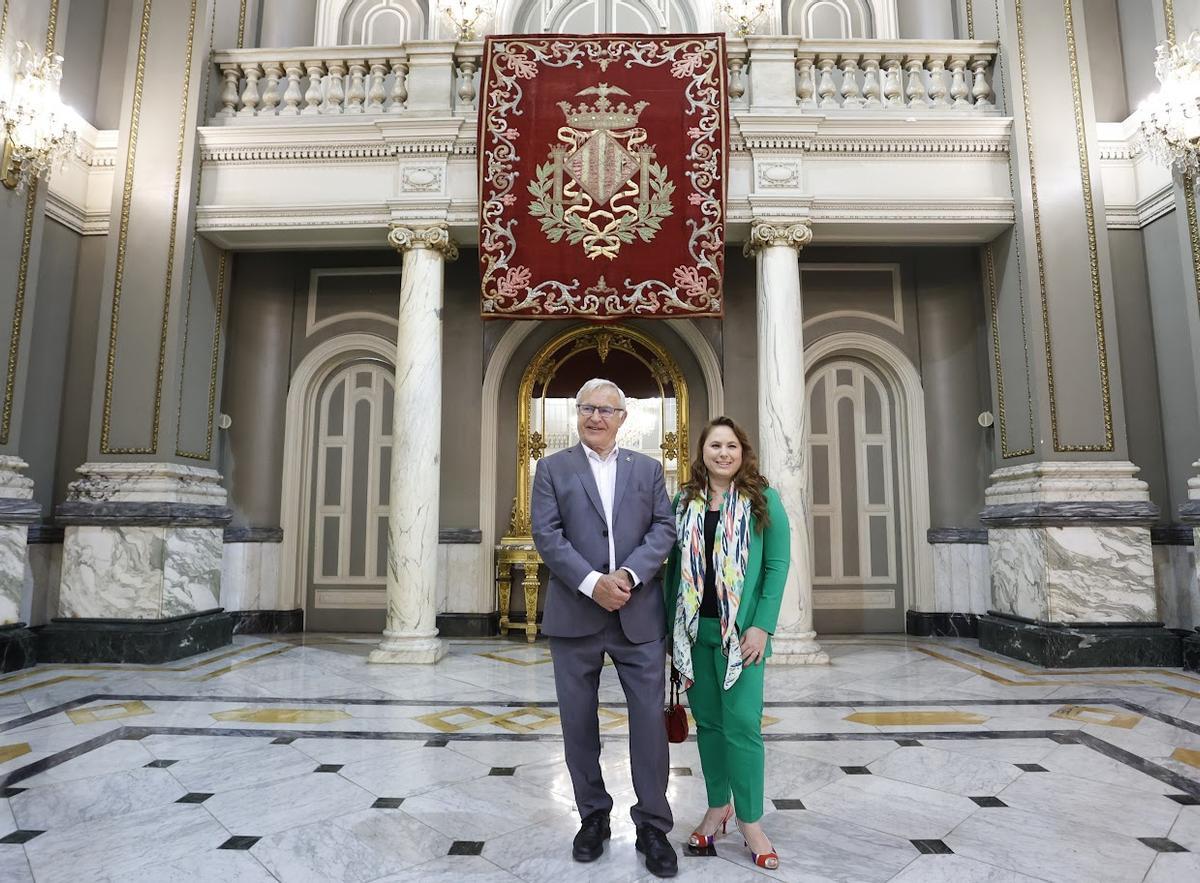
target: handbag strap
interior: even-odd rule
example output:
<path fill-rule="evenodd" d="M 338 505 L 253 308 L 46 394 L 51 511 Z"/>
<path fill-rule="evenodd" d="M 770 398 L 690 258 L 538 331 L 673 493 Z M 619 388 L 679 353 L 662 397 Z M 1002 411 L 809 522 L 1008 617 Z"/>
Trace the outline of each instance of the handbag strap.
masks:
<path fill-rule="evenodd" d="M 670 682 L 671 686 L 670 694 L 671 698 L 671 706 L 677 706 L 680 704 L 679 699 L 679 689 L 681 681 L 681 674 L 672 666 Z"/>

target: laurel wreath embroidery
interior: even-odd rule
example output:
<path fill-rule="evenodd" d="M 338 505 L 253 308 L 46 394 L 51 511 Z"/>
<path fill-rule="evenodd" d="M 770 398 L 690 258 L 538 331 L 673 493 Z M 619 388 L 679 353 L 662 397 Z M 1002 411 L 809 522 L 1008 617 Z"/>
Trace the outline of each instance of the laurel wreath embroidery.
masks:
<path fill-rule="evenodd" d="M 533 201 L 529 207 L 529 214 L 539 219 L 543 233 L 550 242 L 557 243 L 565 236 L 570 245 L 583 244 L 586 256 L 590 259 L 605 257 L 611 260 L 617 257 L 621 243 L 632 243 L 635 235 L 648 244 L 661 229 L 662 221 L 671 215 L 671 198 L 676 186 L 669 180 L 665 166 L 653 163 L 647 165 L 650 196 L 635 207 L 626 205 L 615 214 L 608 212 L 594 212 L 589 216 L 581 213 L 591 208 L 591 198 L 585 193 L 581 194 L 585 204 L 567 208 L 553 199 L 553 161 L 536 166 L 536 178 L 527 186 Z M 596 216 L 608 216 L 612 219 L 602 228 L 590 219 Z"/>

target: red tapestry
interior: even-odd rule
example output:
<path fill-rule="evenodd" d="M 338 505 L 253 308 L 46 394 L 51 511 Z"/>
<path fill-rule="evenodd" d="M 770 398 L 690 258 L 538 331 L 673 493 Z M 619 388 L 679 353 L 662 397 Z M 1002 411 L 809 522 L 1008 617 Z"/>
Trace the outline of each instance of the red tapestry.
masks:
<path fill-rule="evenodd" d="M 728 116 L 723 34 L 667 36 L 488 36 L 484 52 L 479 134 L 481 309 L 484 318 L 589 318 L 721 316 Z"/>

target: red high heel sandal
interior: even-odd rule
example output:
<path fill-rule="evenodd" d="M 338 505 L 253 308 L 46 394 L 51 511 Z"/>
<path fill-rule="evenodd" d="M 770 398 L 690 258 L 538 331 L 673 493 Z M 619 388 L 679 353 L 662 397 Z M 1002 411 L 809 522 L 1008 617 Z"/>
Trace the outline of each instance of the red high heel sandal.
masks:
<path fill-rule="evenodd" d="M 777 852 L 772 849 L 772 851 L 760 854 L 753 851 L 749 846 L 748 841 L 744 840 L 744 845 L 751 857 L 754 864 L 759 867 L 768 870 L 777 870 L 779 866 L 779 858 Z M 745 836 L 739 825 L 737 829 Z"/>
<path fill-rule="evenodd" d="M 702 849 L 707 848 L 713 845 L 718 835 L 715 833 L 711 835 L 707 835 L 701 834 L 697 831 L 693 831 L 688 842 L 689 847 L 695 849 Z M 720 834 L 725 834 L 728 822 L 732 816 L 733 808 L 731 803 L 727 808 L 720 822 Z"/>

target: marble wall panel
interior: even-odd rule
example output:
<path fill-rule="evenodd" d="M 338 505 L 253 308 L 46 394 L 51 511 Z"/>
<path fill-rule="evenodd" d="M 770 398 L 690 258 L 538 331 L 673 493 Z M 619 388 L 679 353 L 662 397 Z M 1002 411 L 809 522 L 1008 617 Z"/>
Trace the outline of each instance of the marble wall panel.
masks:
<path fill-rule="evenodd" d="M 1158 606 L 1158 618 L 1169 628 L 1191 629 L 1200 625 L 1200 574 L 1194 546 L 1162 544 L 1153 546 L 1156 598 Z"/>
<path fill-rule="evenodd" d="M 26 524 L 0 524 L 0 625 L 20 621 L 20 611 L 23 591 L 26 554 L 26 539 L 28 528 Z"/>
<path fill-rule="evenodd" d="M 246 543 L 225 543 L 223 556 L 220 596 L 220 606 L 229 611 L 279 610 L 279 591 L 281 543 L 250 542 Z"/>
<path fill-rule="evenodd" d="M 1057 622 L 1141 622 L 1154 620 L 1157 615 L 1152 554 L 1148 527 L 1124 527 L 1073 526 L 1036 528 L 993 528 L 988 532 L 992 571 L 992 608 L 1014 615 Z"/>
<path fill-rule="evenodd" d="M 62 543 L 33 543 L 28 546 L 20 619 L 30 625 L 41 625 L 58 615 L 58 603 L 61 577 Z"/>
<path fill-rule="evenodd" d="M 495 591 L 482 592 L 478 589 L 482 583 L 491 581 L 485 571 L 487 566 L 482 545 L 478 544 L 442 544 L 438 545 L 438 568 L 437 613 L 492 613 L 496 608 Z M 481 605 L 481 598 L 486 599 L 486 603 Z"/>
<path fill-rule="evenodd" d="M 934 612 L 986 613 L 990 605 L 990 576 L 988 546 L 984 544 L 952 543 L 936 543 L 932 545 L 934 565 Z"/>
<path fill-rule="evenodd" d="M 69 526 L 63 548 L 62 575 L 58 614 L 64 617 L 158 619 L 185 615 L 218 607 L 222 549 L 222 528 L 180 527 L 84 526 Z"/>
<path fill-rule="evenodd" d="M 1045 619 L 1046 577 L 1044 539 L 1045 530 L 1022 528 L 990 528 L 988 535 L 989 559 L 992 573 L 991 588 L 991 607 L 998 612 L 1035 619 Z"/>
<path fill-rule="evenodd" d="M 163 588 L 161 616 L 170 618 L 213 609 L 219 606 L 223 538 L 223 529 L 219 527 L 188 527 L 184 528 L 165 528 L 165 553 L 163 565 Z"/>

